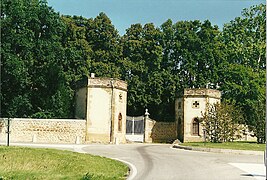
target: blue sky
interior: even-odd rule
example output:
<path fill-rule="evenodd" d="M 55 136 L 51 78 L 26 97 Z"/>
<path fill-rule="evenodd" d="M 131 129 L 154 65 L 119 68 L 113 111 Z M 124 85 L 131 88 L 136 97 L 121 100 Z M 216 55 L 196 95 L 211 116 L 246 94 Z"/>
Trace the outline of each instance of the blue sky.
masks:
<path fill-rule="evenodd" d="M 213 25 L 218 25 L 221 29 L 224 24 L 229 22 L 236 17 L 241 16 L 242 9 L 250 7 L 250 6 L 262 3 L 266 4 L 266 0 L 48 0 L 48 5 L 53 7 L 58 12 L 65 15 L 74 15 L 83 16 L 87 18 L 95 18 L 100 12 L 104 12 L 111 20 L 113 25 L 114 25 L 121 35 L 125 33 L 125 29 L 129 28 L 131 24 L 140 23 L 144 25 L 146 23 L 153 23 L 158 27 L 168 19 L 172 19 L 173 23 L 182 20 L 199 20 L 203 21 L 207 19 L 211 21 Z"/>

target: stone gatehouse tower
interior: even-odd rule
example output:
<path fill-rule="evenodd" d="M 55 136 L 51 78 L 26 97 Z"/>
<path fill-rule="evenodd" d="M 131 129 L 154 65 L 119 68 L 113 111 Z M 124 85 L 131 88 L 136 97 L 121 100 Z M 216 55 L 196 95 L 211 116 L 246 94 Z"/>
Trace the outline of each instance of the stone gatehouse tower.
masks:
<path fill-rule="evenodd" d="M 126 82 L 117 79 L 109 78 L 98 78 L 91 75 L 91 77 L 81 81 L 77 84 L 76 99 L 75 118 L 86 119 L 86 130 L 85 141 L 88 142 L 115 143 L 125 143 L 126 141 L 125 137 L 126 131 L 126 116 L 127 94 L 127 86 Z"/>
<path fill-rule="evenodd" d="M 221 95 L 220 91 L 212 89 L 184 89 L 184 91 L 176 100 L 175 104 L 175 108 L 177 127 L 177 131 L 178 139 L 183 142 L 203 141 L 203 130 L 200 123 L 200 117 L 202 117 L 202 112 L 204 113 L 206 110 L 206 105 L 209 104 L 213 104 L 217 102 L 220 102 Z"/>

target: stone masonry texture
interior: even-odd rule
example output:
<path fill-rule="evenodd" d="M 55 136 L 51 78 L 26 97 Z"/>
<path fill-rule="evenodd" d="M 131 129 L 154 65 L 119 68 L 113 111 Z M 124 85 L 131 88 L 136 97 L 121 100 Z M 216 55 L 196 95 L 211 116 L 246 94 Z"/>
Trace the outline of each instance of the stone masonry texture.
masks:
<path fill-rule="evenodd" d="M 86 122 L 85 120 L 71 119 L 63 120 L 65 119 L 29 119 L 15 118 L 11 119 L 10 134 L 10 142 L 24 142 L 47 143 L 85 143 L 85 138 Z M 6 126 L 2 125 L 0 128 L 0 141 L 6 141 Z M 0 119 L 1 123 L 4 119 Z"/>
<path fill-rule="evenodd" d="M 146 123 L 145 141 L 148 142 L 162 142 L 166 143 L 165 142 L 169 143 L 175 141 L 173 140 L 177 139 L 177 127 L 175 122 L 161 122 L 153 120 L 149 118 Z"/>

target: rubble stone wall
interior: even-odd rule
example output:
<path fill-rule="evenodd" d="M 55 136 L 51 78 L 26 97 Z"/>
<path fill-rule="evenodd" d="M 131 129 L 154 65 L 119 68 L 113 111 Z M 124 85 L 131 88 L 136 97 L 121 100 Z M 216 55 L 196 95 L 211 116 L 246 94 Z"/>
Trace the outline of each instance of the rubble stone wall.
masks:
<path fill-rule="evenodd" d="M 77 143 L 77 144 L 86 142 L 85 141 L 86 120 L 74 119 L 33 119 L 19 118 L 15 118 L 11 119 L 10 132 L 11 130 L 10 137 L 10 142 L 23 142 L 46 143 L 71 143 L 69 144 Z M 6 141 L 7 133 L 6 135 L 7 128 L 3 121 L 5 119 L 0 119 L 1 123 L 0 124 L 0 141 Z"/>
<path fill-rule="evenodd" d="M 145 142 L 156 142 L 160 143 L 162 142 L 166 143 L 170 143 L 177 139 L 177 126 L 175 122 L 161 122 L 153 120 L 149 118 L 148 118 L 145 123 Z"/>

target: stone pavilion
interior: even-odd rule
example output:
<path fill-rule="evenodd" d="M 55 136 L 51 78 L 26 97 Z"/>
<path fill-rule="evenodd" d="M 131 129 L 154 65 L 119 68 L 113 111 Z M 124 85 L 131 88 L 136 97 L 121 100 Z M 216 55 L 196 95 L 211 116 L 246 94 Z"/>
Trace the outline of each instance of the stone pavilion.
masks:
<path fill-rule="evenodd" d="M 176 100 L 175 104 L 175 108 L 177 127 L 177 133 L 178 139 L 182 142 L 194 142 L 203 141 L 203 129 L 201 126 L 200 121 L 201 116 L 202 118 L 202 113 L 206 112 L 207 104 L 213 104 L 219 102 L 220 102 L 221 96 L 221 92 L 217 90 L 213 89 L 197 89 L 193 88 L 195 89 L 184 89 L 184 91 Z"/>

